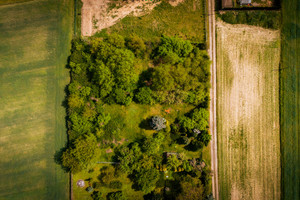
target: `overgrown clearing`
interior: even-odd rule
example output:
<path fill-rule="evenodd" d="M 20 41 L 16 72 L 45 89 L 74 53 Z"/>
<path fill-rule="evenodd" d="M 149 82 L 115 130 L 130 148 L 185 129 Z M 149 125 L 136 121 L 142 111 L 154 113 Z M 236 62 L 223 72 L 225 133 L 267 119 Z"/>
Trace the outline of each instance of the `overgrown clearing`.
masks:
<path fill-rule="evenodd" d="M 113 120 L 118 124 L 124 124 L 122 130 L 122 134 L 118 142 L 117 140 L 114 146 L 126 145 L 137 139 L 141 139 L 145 136 L 149 137 L 156 131 L 144 128 L 148 126 L 148 121 L 146 120 L 155 115 L 164 116 L 170 123 L 174 122 L 175 118 L 183 114 L 192 110 L 194 106 L 188 105 L 154 105 L 154 106 L 132 103 L 128 106 L 116 105 L 105 105 L 105 112 L 110 114 Z M 107 164 L 97 164 L 91 173 L 86 170 L 73 175 L 74 184 L 73 187 L 74 195 L 75 199 L 85 200 L 86 199 L 92 199 L 86 189 L 89 185 L 89 183 L 99 182 L 100 169 L 106 166 L 111 166 Z M 119 175 L 111 179 L 120 181 L 122 183 L 122 187 L 120 188 L 129 199 L 143 199 L 143 192 L 136 190 L 132 182 L 124 172 Z M 210 151 L 209 153 L 210 146 L 204 147 L 202 151 L 198 151 L 194 152 L 185 150 L 183 145 L 176 144 L 176 152 L 185 154 L 187 158 L 202 157 L 206 163 L 210 163 Z M 106 148 L 101 149 L 101 155 L 98 161 L 105 162 L 109 162 L 113 161 L 114 153 L 108 150 L 113 150 L 109 144 Z M 163 172 L 161 172 L 161 179 L 159 185 L 172 184 L 173 176 L 178 176 L 175 172 L 168 171 L 170 177 L 172 174 L 171 180 L 164 180 Z M 171 138 L 167 138 L 163 144 L 164 147 L 162 152 L 170 152 L 174 151 L 174 146 L 168 146 L 167 144 Z M 111 192 L 119 191 L 118 190 L 103 186 L 100 189 L 104 197 Z M 81 179 L 86 180 L 85 183 L 86 187 L 80 189 L 75 182 Z M 166 110 L 170 110 L 170 113 L 166 113 Z"/>
<path fill-rule="evenodd" d="M 152 39 L 158 37 L 162 34 L 173 36 L 177 35 L 177 36 L 196 42 L 205 43 L 205 4 L 203 0 L 185 0 L 184 2 L 179 4 L 175 7 L 164 1 L 159 5 L 152 10 L 150 14 L 144 16 L 138 17 L 132 16 L 128 16 L 121 20 L 120 22 L 113 26 L 100 32 L 99 36 L 106 32 L 110 33 L 111 32 L 117 33 L 126 36 L 130 36 L 131 34 L 135 34 L 139 36 L 146 39 Z"/>
<path fill-rule="evenodd" d="M 65 111 L 62 105 L 65 96 L 64 89 L 68 81 L 68 75 L 65 66 L 69 52 L 72 31 L 73 1 L 45 0 L 0 6 L 0 23 L 1 27 L 0 38 L 0 126 L 0 199 L 68 199 L 68 175 L 62 171 L 61 166 L 55 164 L 54 157 L 55 152 L 64 146 L 66 142 Z"/>
<path fill-rule="evenodd" d="M 241 25 L 233 25 L 217 22 L 217 101 L 218 155 L 220 199 L 280 199 L 280 181 L 281 177 L 280 166 L 280 140 L 279 117 L 279 71 L 280 51 L 279 32 L 251 26 Z"/>
<path fill-rule="evenodd" d="M 299 147 L 300 142 L 299 137 L 299 128 L 300 120 L 299 116 L 300 100 L 300 40 L 299 42 L 300 34 L 300 2 L 296 0 L 282 1 L 282 13 L 283 17 L 282 36 L 281 75 L 281 89 L 280 93 L 281 99 L 281 137 L 282 159 L 282 183 L 283 199 L 294 199 L 296 200 L 300 198 L 299 194 L 300 184 L 299 178 L 300 174 L 299 168 L 300 164 L 299 155 L 300 150 Z"/>

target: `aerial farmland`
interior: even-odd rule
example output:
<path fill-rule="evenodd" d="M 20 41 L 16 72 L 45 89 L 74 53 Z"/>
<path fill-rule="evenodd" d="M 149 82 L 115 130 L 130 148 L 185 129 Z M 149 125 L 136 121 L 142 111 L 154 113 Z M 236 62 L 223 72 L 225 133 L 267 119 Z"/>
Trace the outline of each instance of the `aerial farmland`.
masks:
<path fill-rule="evenodd" d="M 67 140 L 65 124 L 65 110 L 62 105 L 65 96 L 64 89 L 68 81 L 68 74 L 65 66 L 69 51 L 72 32 L 69 21 L 73 19 L 72 1 L 49 1 L 8 1 L 0 1 L 0 25 L 0 100 L 1 104 L 0 119 L 0 198 L 5 200 L 18 199 L 30 200 L 35 199 L 68 199 L 68 174 L 63 171 L 60 165 L 56 164 L 54 159 L 56 151 L 60 150 L 65 144 Z"/>
<path fill-rule="evenodd" d="M 299 172 L 300 54 L 300 1 L 260 0 L 50 0 L 0 0 L 0 200 L 186 200 L 299 200 L 300 176 Z"/>

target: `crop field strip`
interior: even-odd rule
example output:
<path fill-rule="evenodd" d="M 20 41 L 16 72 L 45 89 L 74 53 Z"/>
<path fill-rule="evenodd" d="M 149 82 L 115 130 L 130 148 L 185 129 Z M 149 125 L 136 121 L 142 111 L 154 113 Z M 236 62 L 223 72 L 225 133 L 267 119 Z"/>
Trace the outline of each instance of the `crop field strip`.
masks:
<path fill-rule="evenodd" d="M 283 18 L 282 33 L 282 44 L 281 67 L 280 95 L 281 97 L 280 102 L 281 110 L 281 130 L 282 168 L 282 199 L 290 199 L 299 200 L 300 198 L 299 194 L 300 184 L 300 169 L 299 171 L 300 162 L 299 158 L 300 152 L 299 144 L 300 145 L 299 133 L 300 131 L 300 120 L 299 116 L 300 110 L 300 3 L 298 0 L 282 1 L 282 14 Z"/>
<path fill-rule="evenodd" d="M 22 3 L 16 0 L 14 4 L 0 6 L 0 24 L 1 28 L 0 37 L 0 131 L 0 199 L 68 199 L 68 175 L 62 171 L 61 167 L 55 164 L 54 157 L 55 152 L 64 146 L 66 141 L 65 116 L 65 111 L 61 104 L 65 96 L 64 89 L 68 79 L 68 73 L 64 66 L 66 62 L 70 45 L 73 11 L 73 1 L 67 1 L 63 3 L 59 1 L 41 0 Z"/>
<path fill-rule="evenodd" d="M 280 140 L 279 117 L 279 73 L 280 51 L 279 32 L 251 26 L 243 25 L 231 25 L 219 22 L 217 24 L 217 104 L 218 154 L 220 199 L 280 199 Z"/>

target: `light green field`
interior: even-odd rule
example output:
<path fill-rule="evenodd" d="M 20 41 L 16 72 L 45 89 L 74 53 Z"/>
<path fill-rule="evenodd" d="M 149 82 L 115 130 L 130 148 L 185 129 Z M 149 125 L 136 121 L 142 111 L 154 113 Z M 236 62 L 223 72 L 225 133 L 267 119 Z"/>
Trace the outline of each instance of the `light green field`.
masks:
<path fill-rule="evenodd" d="M 55 152 L 63 147 L 66 143 L 65 110 L 62 105 L 65 96 L 64 89 L 68 81 L 68 74 L 65 66 L 69 52 L 73 18 L 73 1 L 47 0 L 38 0 L 22 3 L 0 6 L 0 134 L 0 199 L 5 200 L 35 199 L 47 200 L 68 199 L 69 194 L 68 187 L 68 174 L 64 173 L 59 165 L 55 165 L 54 156 Z"/>
<path fill-rule="evenodd" d="M 274 31 L 252 26 L 242 25 L 232 25 L 218 22 L 217 27 L 217 115 L 219 186 L 219 195 L 222 200 L 228 199 L 239 200 L 243 199 L 252 200 L 280 199 L 281 192 L 280 183 L 281 179 L 280 158 L 279 95 L 279 84 L 280 38 L 279 31 Z"/>
<path fill-rule="evenodd" d="M 282 185 L 283 199 L 289 200 L 291 199 L 296 200 L 300 199 L 299 193 L 300 185 L 300 139 L 299 135 L 300 129 L 300 86 L 300 2 L 297 0 L 291 0 L 289 1 L 282 1 L 282 13 L 283 19 L 282 34 L 281 81 L 281 124 L 281 134 L 282 156 Z"/>

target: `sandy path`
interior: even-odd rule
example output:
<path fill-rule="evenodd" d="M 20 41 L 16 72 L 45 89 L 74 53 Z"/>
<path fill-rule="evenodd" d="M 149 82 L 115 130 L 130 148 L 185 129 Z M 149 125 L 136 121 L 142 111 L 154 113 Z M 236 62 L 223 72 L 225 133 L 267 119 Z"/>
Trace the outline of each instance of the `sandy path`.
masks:
<path fill-rule="evenodd" d="M 217 149 L 217 134 L 216 121 L 217 123 L 216 116 L 216 52 L 215 31 L 215 14 L 214 10 L 215 1 L 213 0 L 209 0 L 208 3 L 209 28 L 209 54 L 212 61 L 211 68 L 211 84 L 210 99 L 211 97 L 210 104 L 210 120 L 209 124 L 210 128 L 210 132 L 212 136 L 211 145 L 211 168 L 213 173 L 212 182 L 212 190 L 214 198 L 217 200 L 219 199 L 218 180 L 218 170 Z"/>

